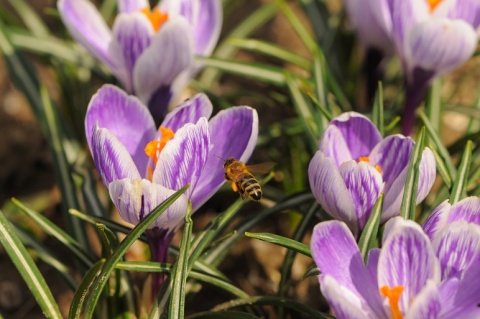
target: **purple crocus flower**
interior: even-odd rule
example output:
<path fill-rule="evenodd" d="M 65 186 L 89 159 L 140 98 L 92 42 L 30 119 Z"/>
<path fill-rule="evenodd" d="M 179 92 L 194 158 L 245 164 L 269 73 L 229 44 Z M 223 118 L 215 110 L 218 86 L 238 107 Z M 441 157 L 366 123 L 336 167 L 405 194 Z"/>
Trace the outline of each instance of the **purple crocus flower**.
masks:
<path fill-rule="evenodd" d="M 383 210 L 381 219 L 382 223 L 399 214 L 408 167 L 408 163 L 414 147 L 414 142 L 411 138 L 400 135 L 393 135 L 382 139 L 378 130 L 368 118 L 358 113 L 350 112 L 341 115 L 333 120 L 324 131 L 320 144 L 319 149 L 311 160 L 308 171 L 311 190 L 323 209 L 334 218 L 344 221 L 356 237 L 363 229 L 381 192 L 385 193 Z M 423 152 L 420 167 L 421 173 L 417 195 L 417 203 L 421 202 L 427 195 L 434 182 L 436 166 L 433 154 L 427 147 Z"/>
<path fill-rule="evenodd" d="M 405 77 L 406 86 L 405 111 L 403 121 L 403 134 L 410 134 L 413 128 L 414 120 L 414 113 L 424 95 L 426 90 L 432 79 L 445 73 L 455 68 L 466 61 L 475 51 L 480 23 L 480 2 L 473 0 L 404 0 L 400 1 L 389 1 L 389 11 L 384 11 L 384 14 L 391 14 L 391 30 L 397 53 L 401 59 Z"/>
<path fill-rule="evenodd" d="M 419 225 L 410 220 L 405 221 L 400 217 L 395 217 L 386 224 L 382 248 L 370 250 L 366 266 L 355 240 L 345 223 L 336 220 L 319 223 L 314 229 L 311 245 L 312 256 L 321 273 L 319 280 L 322 293 L 330 305 L 336 317 L 340 319 L 347 318 L 390 318 L 394 319 L 409 318 L 479 318 L 480 312 L 480 270 L 478 259 L 475 263 L 461 269 L 457 272 L 446 272 L 448 263 L 444 263 L 437 257 L 435 244 L 431 242 Z M 466 223 L 456 223 L 455 227 L 447 229 L 443 237 L 445 244 L 444 257 L 449 257 L 453 264 L 456 257 L 470 254 L 474 250 L 478 256 L 480 249 L 480 233 Z M 460 239 L 468 244 L 456 245 Z"/>
<path fill-rule="evenodd" d="M 58 0 L 58 8 L 63 21 L 76 41 L 82 45 L 94 56 L 109 67 L 127 91 L 136 95 L 146 104 L 157 122 L 162 118 L 172 97 L 185 86 L 198 68 L 193 61 L 194 55 L 210 55 L 219 37 L 222 20 L 221 0 L 165 0 L 151 10 L 148 0 L 118 0 L 119 12 L 110 30 L 98 11 L 89 0 Z"/>
<path fill-rule="evenodd" d="M 426 234 L 433 240 L 439 232 L 440 232 L 447 226 L 454 222 L 463 221 L 476 224 L 480 226 L 480 197 L 471 196 L 473 197 L 468 197 L 452 205 L 446 200 L 437 207 L 434 210 L 425 221 L 422 226 Z"/>
<path fill-rule="evenodd" d="M 167 197 L 184 186 L 190 184 L 186 192 L 158 219 L 153 223 L 147 233 L 152 251 L 152 260 L 164 262 L 167 256 L 167 249 L 171 239 L 177 228 L 183 223 L 189 199 L 195 212 L 224 182 L 223 162 L 218 157 L 232 156 L 246 162 L 252 154 L 258 135 L 258 119 L 256 110 L 246 106 L 231 107 L 218 113 L 208 121 L 212 112 L 212 105 L 206 95 L 198 94 L 178 106 L 167 114 L 158 131 L 151 115 L 148 110 L 137 97 L 129 95 L 113 85 L 104 85 L 92 98 L 88 107 L 85 122 L 87 139 L 95 164 L 106 187 L 122 218 L 132 224 L 136 224 Z M 235 147 L 230 146 L 234 139 Z"/>

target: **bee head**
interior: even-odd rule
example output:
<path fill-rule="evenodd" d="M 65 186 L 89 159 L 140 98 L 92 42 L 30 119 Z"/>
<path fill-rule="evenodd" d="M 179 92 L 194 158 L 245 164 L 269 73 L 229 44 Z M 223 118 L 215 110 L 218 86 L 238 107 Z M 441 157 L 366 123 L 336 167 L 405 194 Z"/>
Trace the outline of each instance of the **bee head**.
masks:
<path fill-rule="evenodd" d="M 236 161 L 236 159 L 234 158 L 227 158 L 229 159 L 225 160 L 224 164 L 224 168 L 228 167 L 230 165 Z"/>

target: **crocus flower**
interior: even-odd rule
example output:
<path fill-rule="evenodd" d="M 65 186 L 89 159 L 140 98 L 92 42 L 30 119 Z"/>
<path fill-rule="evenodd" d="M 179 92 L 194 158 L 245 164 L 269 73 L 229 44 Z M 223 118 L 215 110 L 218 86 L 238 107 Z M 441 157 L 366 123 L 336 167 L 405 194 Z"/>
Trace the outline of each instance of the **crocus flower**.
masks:
<path fill-rule="evenodd" d="M 322 293 L 330 305 L 337 318 L 375 318 L 390 318 L 394 319 L 409 318 L 478 318 L 480 314 L 479 304 L 480 300 L 480 263 L 477 262 L 456 272 L 446 272 L 448 263 L 443 263 L 436 255 L 436 248 L 418 224 L 410 220 L 406 221 L 399 217 L 395 217 L 386 224 L 382 248 L 370 250 L 366 266 L 354 238 L 345 223 L 336 220 L 319 223 L 314 229 L 311 244 L 312 256 L 321 273 L 319 280 Z M 473 249 L 478 256 L 480 249 L 478 242 L 480 232 L 464 222 L 456 223 L 455 227 L 446 231 L 443 238 L 449 250 L 444 250 L 444 257 L 448 256 L 453 264 L 456 257 L 470 254 Z M 470 241 L 470 245 L 455 245 L 458 240 Z M 462 231 L 465 237 L 459 236 Z"/>
<path fill-rule="evenodd" d="M 113 85 L 104 85 L 92 98 L 88 107 L 85 122 L 87 140 L 96 166 L 103 182 L 109 190 L 111 198 L 123 219 L 134 225 L 167 197 L 189 183 L 191 185 L 182 197 L 153 223 L 147 232 L 154 260 L 164 262 L 167 256 L 167 248 L 175 231 L 182 223 L 185 216 L 187 201 L 191 200 L 194 212 L 224 183 L 223 162 L 218 157 L 232 156 L 246 162 L 253 151 L 258 135 L 258 118 L 255 110 L 246 106 L 234 107 L 221 111 L 208 122 L 213 107 L 205 94 L 198 94 L 178 106 L 168 113 L 158 131 L 148 110 L 137 97 L 129 95 Z M 235 140 L 235 147 L 230 146 Z"/>
<path fill-rule="evenodd" d="M 439 232 L 452 223 L 459 221 L 463 221 L 476 224 L 480 226 L 480 197 L 471 196 L 473 197 L 468 197 L 452 205 L 446 200 L 437 207 L 434 210 L 425 221 L 422 226 L 426 234 L 433 240 Z"/>
<path fill-rule="evenodd" d="M 127 91 L 136 95 L 146 104 L 157 122 L 161 119 L 172 97 L 187 84 L 190 78 L 198 68 L 193 61 L 194 55 L 210 55 L 219 37 L 222 20 L 221 0 L 165 0 L 151 9 L 148 0 L 118 0 L 119 13 L 110 29 L 94 5 L 87 0 L 58 0 L 58 8 L 63 21 L 75 40 L 85 47 L 89 52 L 111 69 Z"/>
<path fill-rule="evenodd" d="M 334 218 L 344 221 L 356 236 L 364 227 L 381 192 L 385 194 L 381 223 L 399 214 L 408 168 L 408 163 L 415 143 L 411 138 L 400 135 L 393 135 L 382 139 L 378 130 L 368 118 L 358 113 L 350 112 L 341 115 L 333 120 L 324 131 L 318 150 L 310 162 L 308 172 L 311 189 L 315 197 L 324 210 Z M 419 187 L 417 193 L 417 203 L 421 202 L 426 196 L 433 185 L 436 167 L 433 153 L 427 147 L 423 152 L 420 167 Z"/>
<path fill-rule="evenodd" d="M 414 113 L 424 95 L 426 90 L 432 79 L 445 73 L 455 68 L 466 61 L 475 51 L 480 23 L 480 2 L 472 0 L 403 0 L 401 1 L 389 1 L 390 10 L 381 12 L 384 14 L 383 19 L 389 19 L 385 15 L 391 15 L 391 32 L 397 53 L 401 59 L 406 81 L 406 92 L 405 111 L 403 121 L 403 134 L 408 134 L 412 131 L 414 120 Z"/>

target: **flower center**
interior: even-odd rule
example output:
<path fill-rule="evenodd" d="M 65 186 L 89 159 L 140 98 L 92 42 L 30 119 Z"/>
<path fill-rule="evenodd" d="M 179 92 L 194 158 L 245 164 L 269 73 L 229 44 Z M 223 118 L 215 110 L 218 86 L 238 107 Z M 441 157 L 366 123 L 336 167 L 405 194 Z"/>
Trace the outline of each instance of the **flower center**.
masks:
<path fill-rule="evenodd" d="M 399 304 L 399 300 L 401 295 L 404 290 L 404 286 L 396 286 L 391 289 L 387 286 L 384 286 L 380 288 L 380 293 L 384 296 L 389 299 L 390 310 L 392 315 L 391 318 L 394 319 L 401 319 L 404 317 L 403 316 L 400 310 Z"/>
<path fill-rule="evenodd" d="M 157 163 L 160 153 L 163 149 L 169 140 L 174 137 L 174 132 L 171 130 L 162 126 L 159 129 L 161 135 L 159 139 L 151 140 L 146 146 L 144 150 L 147 156 L 152 159 L 152 163 L 147 168 L 148 179 L 152 182 L 153 175 L 153 171 Z"/>
<path fill-rule="evenodd" d="M 365 162 L 370 163 L 370 158 L 367 156 L 362 156 L 364 157 L 359 157 L 359 162 Z M 375 164 L 375 169 L 380 173 L 382 174 L 382 170 L 380 166 L 377 164 L 376 166 Z"/>
<path fill-rule="evenodd" d="M 142 13 L 148 18 L 151 23 L 153 27 L 155 32 L 157 32 L 160 28 L 162 24 L 168 20 L 168 15 L 167 13 L 163 13 L 158 7 L 156 7 L 152 10 L 151 10 L 147 7 L 141 10 Z"/>
<path fill-rule="evenodd" d="M 430 11 L 433 12 L 438 5 L 443 1 L 441 0 L 428 0 L 428 3 L 430 7 Z"/>

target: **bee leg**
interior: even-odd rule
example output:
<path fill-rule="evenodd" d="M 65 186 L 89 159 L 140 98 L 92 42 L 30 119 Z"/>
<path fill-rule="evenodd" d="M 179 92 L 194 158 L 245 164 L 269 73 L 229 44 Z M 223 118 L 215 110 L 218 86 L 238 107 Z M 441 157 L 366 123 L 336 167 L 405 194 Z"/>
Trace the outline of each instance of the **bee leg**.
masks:
<path fill-rule="evenodd" d="M 239 190 L 238 186 L 237 188 L 237 183 L 233 182 L 232 183 L 232 188 L 234 192 L 238 192 Z"/>

